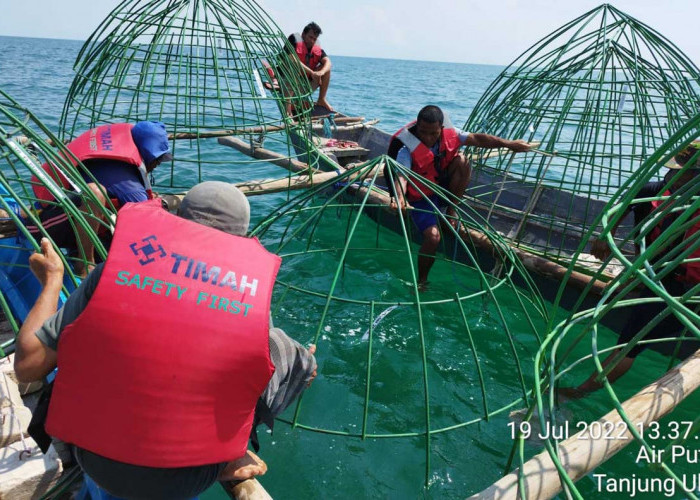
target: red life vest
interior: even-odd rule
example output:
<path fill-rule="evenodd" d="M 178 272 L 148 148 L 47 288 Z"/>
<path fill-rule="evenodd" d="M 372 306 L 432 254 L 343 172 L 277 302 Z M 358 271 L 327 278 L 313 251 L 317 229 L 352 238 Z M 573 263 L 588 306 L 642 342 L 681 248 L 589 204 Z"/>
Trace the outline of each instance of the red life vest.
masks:
<path fill-rule="evenodd" d="M 62 153 L 61 156 L 70 161 L 74 166 L 78 164 L 73 155 L 81 162 L 95 159 L 116 160 L 136 166 L 141 174 L 141 178 L 150 199 L 154 197 L 145 166 L 131 134 L 132 124 L 122 123 L 103 125 L 92 129 L 80 135 L 66 146 L 74 155 Z M 45 163 L 41 167 L 54 182 L 67 189 L 78 189 L 56 165 Z M 53 201 L 54 197 L 37 177 L 33 175 L 32 179 L 34 193 L 38 199 L 47 202 Z"/>
<path fill-rule="evenodd" d="M 97 288 L 80 317 L 63 331 L 58 344 L 58 370 L 48 415 L 47 433 L 112 460 L 143 466 L 169 468 L 217 463 L 232 460 L 245 455 L 256 403 L 274 371 L 269 355 L 269 321 L 271 294 L 281 259 L 265 250 L 257 240 L 235 236 L 177 217 L 160 208 L 157 201 L 128 204 L 119 212 L 114 239 Z"/>
<path fill-rule="evenodd" d="M 312 70 L 316 70 L 322 58 L 323 53 L 322 49 L 319 45 L 315 44 L 310 51 L 308 49 L 299 34 L 295 34 L 295 50 L 301 62 L 306 66 Z"/>
<path fill-rule="evenodd" d="M 688 262 L 680 265 L 681 271 L 677 279 L 681 281 L 693 284 L 700 283 L 700 262 Z M 662 233 L 662 221 L 658 224 L 647 234 L 646 241 L 648 245 L 657 239 Z M 683 239 L 687 240 L 695 233 L 700 231 L 700 220 L 686 231 Z M 700 247 L 685 258 L 687 259 L 700 259 Z M 657 209 L 663 202 L 663 200 L 653 200 L 651 203 L 652 207 L 652 211 Z M 672 195 L 670 190 L 667 190 L 661 195 L 665 197 Z M 693 215 L 693 219 L 700 217 L 700 210 Z"/>
<path fill-rule="evenodd" d="M 419 140 L 412 132 L 416 122 L 414 121 L 405 126 L 392 136 L 392 140 L 397 139 L 407 147 L 411 154 L 411 170 L 424 177 L 434 183 L 438 183 L 440 175 L 435 164 L 435 156 L 432 151 Z M 457 154 L 461 145 L 457 129 L 450 127 L 444 127 L 440 139 L 439 154 L 441 158 L 440 165 L 440 171 L 445 169 Z M 415 182 L 417 189 L 408 182 L 406 189 L 406 195 L 410 202 L 422 198 L 421 191 L 425 197 L 434 193 L 426 184 Z"/>

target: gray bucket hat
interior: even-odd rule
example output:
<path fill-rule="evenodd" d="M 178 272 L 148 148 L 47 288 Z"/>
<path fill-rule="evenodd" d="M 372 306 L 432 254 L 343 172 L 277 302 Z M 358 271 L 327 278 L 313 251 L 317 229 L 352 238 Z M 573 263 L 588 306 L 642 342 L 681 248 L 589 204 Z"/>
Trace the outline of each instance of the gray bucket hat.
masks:
<path fill-rule="evenodd" d="M 183 199 L 178 211 L 178 216 L 220 230 L 233 235 L 245 236 L 248 230 L 250 218 L 250 209 L 248 200 L 242 192 L 232 184 L 218 181 L 207 181 L 194 186 Z"/>

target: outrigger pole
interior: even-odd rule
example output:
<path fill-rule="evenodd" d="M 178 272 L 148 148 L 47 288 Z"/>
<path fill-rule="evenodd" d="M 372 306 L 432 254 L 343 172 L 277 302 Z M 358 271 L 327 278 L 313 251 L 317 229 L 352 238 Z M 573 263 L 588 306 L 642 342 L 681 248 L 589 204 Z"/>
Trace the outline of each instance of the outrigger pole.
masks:
<path fill-rule="evenodd" d="M 652 422 L 657 421 L 670 412 L 687 397 L 700 386 L 700 349 L 690 357 L 652 384 L 646 387 L 621 405 L 623 411 L 629 417 L 626 422 L 616 408 L 597 421 L 606 427 L 615 429 L 616 439 L 607 439 L 604 435 L 595 440 L 590 437 L 589 427 L 558 444 L 558 455 L 565 472 L 574 482 L 588 474 L 632 442 L 637 442 L 630 429 L 637 433 L 639 428 L 646 428 Z M 524 464 L 521 475 L 520 469 L 515 470 L 481 492 L 472 496 L 467 500 L 506 500 L 535 499 L 540 500 L 552 498 L 563 489 L 558 470 L 548 451 L 543 451 Z M 526 492 L 521 492 L 517 483 L 522 479 Z M 626 429 L 625 433 L 617 436 L 618 430 Z"/>

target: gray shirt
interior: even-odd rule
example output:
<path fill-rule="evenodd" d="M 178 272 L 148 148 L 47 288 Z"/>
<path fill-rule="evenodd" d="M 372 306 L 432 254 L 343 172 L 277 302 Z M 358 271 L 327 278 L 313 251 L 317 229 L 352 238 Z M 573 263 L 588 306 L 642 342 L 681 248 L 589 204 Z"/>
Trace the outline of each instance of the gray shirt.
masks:
<path fill-rule="evenodd" d="M 314 356 L 308 350 L 292 339 L 281 329 L 272 327 L 272 322 L 269 332 L 269 341 L 270 357 L 275 367 L 275 371 L 261 397 L 271 411 L 274 417 L 279 415 L 306 387 L 316 366 Z M 102 273 L 103 264 L 99 264 L 95 269 L 68 298 L 64 306 L 48 319 L 36 333 L 41 342 L 53 350 L 57 350 L 59 337 L 64 329 L 78 318 L 87 305 L 95 290 Z"/>

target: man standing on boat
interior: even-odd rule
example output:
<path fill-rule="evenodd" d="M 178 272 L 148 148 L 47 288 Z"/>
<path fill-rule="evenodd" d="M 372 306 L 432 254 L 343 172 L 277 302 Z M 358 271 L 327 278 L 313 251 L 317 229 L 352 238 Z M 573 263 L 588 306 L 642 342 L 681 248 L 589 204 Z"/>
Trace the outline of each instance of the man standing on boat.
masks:
<path fill-rule="evenodd" d="M 677 154 L 666 166 L 670 169 L 663 180 L 647 183 L 637 194 L 636 199 L 670 196 L 690 182 L 696 182 L 700 169 L 700 141 L 696 140 Z M 665 301 L 638 304 L 632 307 L 629 320 L 620 333 L 617 343 L 622 346 L 626 345 L 646 326 L 663 313 L 667 306 Z M 661 281 L 665 289 L 672 297 L 681 297 L 700 281 L 700 262 L 691 261 L 680 265 Z M 674 314 L 669 314 L 644 336 L 643 340 L 658 339 L 677 336 L 684 328 Z M 649 346 L 638 343 L 613 367 L 606 377 L 609 383 L 613 383 L 630 370 L 637 356 Z M 636 228 L 656 209 L 661 205 L 661 200 L 641 203 L 631 203 L 618 222 L 610 231 L 613 238 L 620 223 L 630 211 L 634 211 L 634 222 Z M 599 374 L 596 370 L 586 381 L 576 387 L 559 388 L 559 394 L 572 399 L 580 398 L 603 387 L 603 383 L 596 380 Z M 646 237 L 646 244 L 650 244 L 675 221 L 680 212 L 675 212 L 667 215 Z M 591 242 L 591 253 L 603 262 L 612 254 L 606 239 L 597 238 Z M 666 246 L 653 260 L 652 264 L 664 258 L 665 253 L 682 245 L 683 239 L 700 230 L 700 223 L 696 223 L 684 236 Z M 688 161 L 693 161 L 667 191 L 663 189 L 667 184 Z M 618 346 L 603 362 L 602 367 L 606 369 L 623 348 Z M 653 298 L 657 296 L 645 285 L 640 295 L 640 299 Z M 691 260 L 700 258 L 697 251 L 686 258 Z M 692 217 L 697 218 L 700 214 L 696 214 Z"/>
<path fill-rule="evenodd" d="M 460 203 L 471 177 L 471 169 L 468 158 L 458 151 L 463 145 L 490 149 L 497 148 L 505 148 L 517 152 L 524 152 L 530 149 L 530 144 L 522 140 L 507 140 L 493 135 L 469 133 L 454 128 L 438 106 L 428 105 L 421 109 L 415 122 L 410 123 L 402 128 L 393 136 L 389 146 L 388 155 L 428 180 L 445 188 L 454 198 L 456 204 Z M 445 210 L 446 202 L 433 192 L 427 185 L 416 182 L 408 182 L 406 178 L 399 176 L 395 181 L 393 189 L 398 205 L 402 210 L 415 209 L 410 211 L 411 217 L 423 236 L 423 242 L 419 251 L 418 264 L 418 278 L 419 286 L 424 287 L 427 283 L 428 275 L 435 259 L 434 257 L 441 239 L 437 213 L 432 209 L 433 205 Z M 446 211 L 451 223 L 455 222 L 455 210 L 451 207 Z"/>
<path fill-rule="evenodd" d="M 63 278 L 62 262 L 46 238 L 41 242 L 42 252 L 32 255 L 29 264 L 44 288 L 18 334 L 15 370 L 19 380 L 40 380 L 58 365 L 46 426 L 48 433 L 73 445 L 79 466 L 101 487 L 119 498 L 193 498 L 216 481 L 238 480 L 265 473 L 266 466 L 246 451 L 253 424 L 282 412 L 309 384 L 316 374 L 315 348 L 305 349 L 269 323 L 271 294 L 280 259 L 264 249 L 257 240 L 245 238 L 249 221 L 249 205 L 244 195 L 234 186 L 220 182 L 205 182 L 194 187 L 183 200 L 178 217 L 165 212 L 156 201 L 126 205 L 120 212 L 108 260 L 96 268 L 56 313 L 55 309 Z"/>
<path fill-rule="evenodd" d="M 312 91 L 319 89 L 319 97 L 316 103 L 331 112 L 335 111 L 326 99 L 327 92 L 329 87 L 331 75 L 331 61 L 321 46 L 316 43 L 318 38 L 322 33 L 320 26 L 314 22 L 310 22 L 304 28 L 301 34 L 295 33 L 289 36 L 288 40 L 302 64 L 302 67 L 311 85 Z"/>

